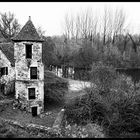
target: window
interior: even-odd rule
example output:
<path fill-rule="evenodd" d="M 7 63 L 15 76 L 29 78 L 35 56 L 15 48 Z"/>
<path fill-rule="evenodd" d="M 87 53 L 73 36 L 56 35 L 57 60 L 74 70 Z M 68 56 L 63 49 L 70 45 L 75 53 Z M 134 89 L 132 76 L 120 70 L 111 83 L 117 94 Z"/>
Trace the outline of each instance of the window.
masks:
<path fill-rule="evenodd" d="M 31 67 L 30 70 L 30 78 L 33 79 L 37 79 L 37 67 Z"/>
<path fill-rule="evenodd" d="M 28 88 L 29 101 L 31 99 L 35 99 L 35 88 Z"/>
<path fill-rule="evenodd" d="M 4 67 L 0 68 L 0 76 L 7 75 L 8 75 L 8 67 Z"/>
<path fill-rule="evenodd" d="M 26 58 L 27 58 L 31 59 L 32 57 L 32 44 L 25 44 L 26 46 Z"/>

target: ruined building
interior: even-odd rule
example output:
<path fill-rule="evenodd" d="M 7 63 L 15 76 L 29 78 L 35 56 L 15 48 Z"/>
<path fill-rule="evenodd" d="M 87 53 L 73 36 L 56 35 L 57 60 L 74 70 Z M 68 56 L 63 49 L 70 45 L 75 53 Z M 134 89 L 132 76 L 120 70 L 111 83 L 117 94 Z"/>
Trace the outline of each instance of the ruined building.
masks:
<path fill-rule="evenodd" d="M 44 111 L 44 66 L 42 62 L 42 43 L 43 41 L 39 36 L 29 16 L 29 19 L 18 34 L 13 38 L 12 39 L 14 43 L 14 49 L 15 69 L 15 80 L 16 78 L 15 87 L 15 92 L 16 99 L 18 99 L 24 109 L 30 112 L 34 115 L 37 115 Z"/>

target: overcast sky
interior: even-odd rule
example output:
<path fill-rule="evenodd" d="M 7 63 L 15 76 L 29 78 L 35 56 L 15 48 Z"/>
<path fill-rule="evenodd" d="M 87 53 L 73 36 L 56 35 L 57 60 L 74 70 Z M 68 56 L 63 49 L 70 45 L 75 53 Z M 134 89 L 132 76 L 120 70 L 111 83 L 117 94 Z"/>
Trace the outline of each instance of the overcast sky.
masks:
<path fill-rule="evenodd" d="M 82 9 L 83 10 L 88 8 L 92 8 L 92 10 L 97 12 L 98 15 L 102 13 L 104 7 L 109 7 L 113 9 L 116 8 L 122 8 L 124 11 L 126 15 L 127 19 L 127 23 L 131 24 L 130 25 L 130 32 L 140 34 L 140 2 L 0 2 L 0 12 L 7 12 L 9 11 L 15 14 L 15 16 L 18 20 L 22 27 L 27 21 L 29 16 L 31 16 L 31 19 L 36 28 L 40 25 L 44 31 L 45 29 L 46 33 L 44 33 L 48 36 L 57 35 L 61 35 L 63 32 L 63 25 L 64 17 L 66 13 L 71 13 L 75 15 L 78 12 Z"/>

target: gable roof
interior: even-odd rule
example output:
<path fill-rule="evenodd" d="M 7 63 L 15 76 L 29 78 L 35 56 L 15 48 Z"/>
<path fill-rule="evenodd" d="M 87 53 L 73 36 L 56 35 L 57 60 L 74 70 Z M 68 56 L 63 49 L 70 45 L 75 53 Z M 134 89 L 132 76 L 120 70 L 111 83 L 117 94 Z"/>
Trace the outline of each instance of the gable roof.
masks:
<path fill-rule="evenodd" d="M 15 66 L 14 55 L 14 44 L 12 43 L 0 43 L 0 50 L 4 53 L 7 58 L 11 63 L 12 66 Z"/>
<path fill-rule="evenodd" d="M 29 19 L 26 24 L 25 24 L 21 30 L 18 34 L 16 34 L 18 35 L 11 39 L 14 41 L 31 41 L 42 42 L 43 41 L 39 35 L 38 34 L 29 16 Z"/>

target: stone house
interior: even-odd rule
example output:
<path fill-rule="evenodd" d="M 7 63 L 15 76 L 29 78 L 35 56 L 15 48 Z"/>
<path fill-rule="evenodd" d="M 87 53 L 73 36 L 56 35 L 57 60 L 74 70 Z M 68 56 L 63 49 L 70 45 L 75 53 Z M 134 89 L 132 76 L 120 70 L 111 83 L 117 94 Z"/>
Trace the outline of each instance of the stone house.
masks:
<path fill-rule="evenodd" d="M 5 39 L 1 33 L 0 34 L 0 91 L 1 93 L 6 94 L 7 88 L 6 86 L 8 86 L 9 82 L 14 80 L 15 79 L 15 75 L 14 66 L 15 65 L 14 60 L 14 50 L 13 43 L 8 43 L 6 39 Z"/>
<path fill-rule="evenodd" d="M 21 103 L 21 107 L 30 112 L 35 116 L 39 114 L 44 111 L 44 66 L 42 60 L 42 43 L 43 41 L 39 36 L 29 16 L 29 19 L 18 34 L 13 38 L 12 39 L 13 43 L 4 43 L 0 44 L 0 61 L 1 73 L 5 76 L 10 77 L 12 80 L 12 76 L 11 73 L 13 73 L 13 78 L 15 78 L 15 98 L 18 99 L 19 103 Z"/>

